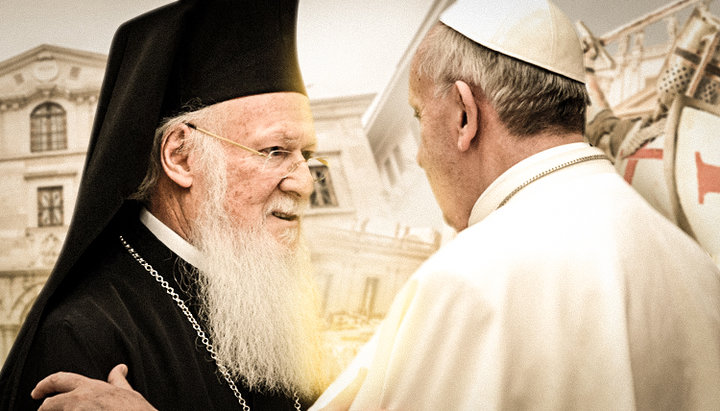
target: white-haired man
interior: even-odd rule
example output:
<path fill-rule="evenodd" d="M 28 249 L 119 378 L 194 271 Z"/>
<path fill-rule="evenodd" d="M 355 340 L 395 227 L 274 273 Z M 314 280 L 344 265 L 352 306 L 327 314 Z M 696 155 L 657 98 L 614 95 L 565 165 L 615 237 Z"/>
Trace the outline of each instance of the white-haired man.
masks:
<path fill-rule="evenodd" d="M 421 138 L 417 161 L 423 167 L 447 222 L 460 232 L 417 271 L 396 298 L 389 313 L 365 351 L 316 403 L 319 408 L 354 379 L 361 367 L 368 373 L 350 408 L 356 410 L 616 409 L 712 409 L 720 407 L 720 275 L 708 255 L 692 240 L 648 205 L 616 172 L 604 154 L 583 141 L 586 96 L 582 50 L 571 23 L 556 6 L 545 0 L 460 0 L 447 9 L 419 46 L 411 64 L 409 100 L 420 122 Z"/>

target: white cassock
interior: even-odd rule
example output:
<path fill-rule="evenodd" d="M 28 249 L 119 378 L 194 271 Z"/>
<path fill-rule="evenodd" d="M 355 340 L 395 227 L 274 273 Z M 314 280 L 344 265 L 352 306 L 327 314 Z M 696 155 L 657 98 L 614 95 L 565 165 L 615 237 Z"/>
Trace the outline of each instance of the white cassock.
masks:
<path fill-rule="evenodd" d="M 583 161 L 550 173 L 522 187 L 504 206 L 497 208 L 504 198 L 525 181 L 557 166 L 603 152 L 581 142 L 553 148 L 521 161 L 496 180 L 479 198 L 473 209 L 468 227 L 431 257 L 408 281 L 396 298 L 388 314 L 370 343 L 316 403 L 316 408 L 325 404 L 351 381 L 361 366 L 369 370 L 351 410 L 482 410 L 503 409 L 652 410 L 720 410 L 720 273 L 706 253 L 678 228 L 664 218 L 622 180 L 608 160 Z"/>

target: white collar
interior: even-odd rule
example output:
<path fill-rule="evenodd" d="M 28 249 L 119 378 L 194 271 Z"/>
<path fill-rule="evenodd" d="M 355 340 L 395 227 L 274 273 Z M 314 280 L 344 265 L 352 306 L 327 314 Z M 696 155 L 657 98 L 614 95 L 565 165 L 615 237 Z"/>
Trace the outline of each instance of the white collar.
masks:
<path fill-rule="evenodd" d="M 156 238 L 181 258 L 192 265 L 197 268 L 201 268 L 203 259 L 201 252 L 152 214 L 144 207 L 141 207 L 139 218 L 140 220 Z"/>
<path fill-rule="evenodd" d="M 472 225 L 484 219 L 497 208 L 506 197 L 530 178 L 538 174 L 567 162 L 587 156 L 603 154 L 602 151 L 583 142 L 561 145 L 542 151 L 524 159 L 507 170 L 496 179 L 490 185 L 481 195 L 476 202 L 471 212 L 468 225 Z M 609 167 L 613 166 L 607 161 Z"/>

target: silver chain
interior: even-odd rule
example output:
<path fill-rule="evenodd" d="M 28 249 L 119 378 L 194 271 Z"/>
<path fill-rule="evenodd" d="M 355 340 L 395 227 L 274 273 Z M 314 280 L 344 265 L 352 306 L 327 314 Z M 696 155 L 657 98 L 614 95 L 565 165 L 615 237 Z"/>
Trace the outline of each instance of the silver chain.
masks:
<path fill-rule="evenodd" d="M 245 401 L 226 367 L 218 361 L 216 352 L 208 337 L 196 320 L 194 316 L 185 303 L 175 291 L 173 287 L 159 273 L 132 248 L 121 234 L 119 238 L 121 242 L 131 256 L 153 277 L 173 300 L 187 318 L 213 360 L 215 361 L 218 369 L 226 381 L 244 411 L 250 411 L 250 408 Z M 297 394 L 295 392 L 294 397 L 294 407 L 297 411 L 301 411 L 301 405 Z"/>
<path fill-rule="evenodd" d="M 505 205 L 515 194 L 531 183 L 541 178 L 561 169 L 583 162 L 603 159 L 607 159 L 607 156 L 603 154 L 597 154 L 579 158 L 557 165 L 536 175 L 525 181 L 517 187 L 503 199 L 496 209 L 498 209 Z"/>

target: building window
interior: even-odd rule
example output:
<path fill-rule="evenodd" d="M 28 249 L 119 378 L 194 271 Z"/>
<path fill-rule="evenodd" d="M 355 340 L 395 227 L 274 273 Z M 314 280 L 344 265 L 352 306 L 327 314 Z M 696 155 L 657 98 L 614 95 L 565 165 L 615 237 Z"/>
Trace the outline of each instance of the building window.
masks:
<path fill-rule="evenodd" d="M 310 200 L 311 207 L 314 208 L 337 207 L 338 204 L 328 167 L 324 165 L 319 165 L 317 166 L 311 166 L 310 171 L 314 179 L 316 180 L 314 184 L 314 190 L 311 195 Z M 318 178 L 321 176 L 325 176 L 322 178 Z"/>
<path fill-rule="evenodd" d="M 40 105 L 34 109 L 31 115 L 31 152 L 38 152 L 67 149 L 66 124 L 66 114 L 64 109 L 59 104 L 48 102 Z"/>
<path fill-rule="evenodd" d="M 52 187 L 38 187 L 37 192 L 38 214 L 38 227 L 57 226 L 63 226 L 63 186 L 54 186 Z"/>

